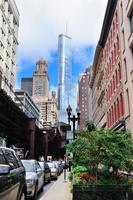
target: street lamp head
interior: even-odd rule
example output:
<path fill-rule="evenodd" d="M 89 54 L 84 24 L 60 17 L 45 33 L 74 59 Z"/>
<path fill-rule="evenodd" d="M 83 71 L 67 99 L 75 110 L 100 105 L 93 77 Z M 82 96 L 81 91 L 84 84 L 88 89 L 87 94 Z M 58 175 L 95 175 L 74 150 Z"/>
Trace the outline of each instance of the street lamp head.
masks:
<path fill-rule="evenodd" d="M 72 110 L 71 106 L 69 105 L 71 104 L 69 104 L 66 110 L 68 114 L 69 112 L 71 115 Z"/>
<path fill-rule="evenodd" d="M 71 106 L 69 104 L 67 109 L 66 109 L 68 116 L 68 122 L 70 125 L 70 118 L 72 110 Z"/>
<path fill-rule="evenodd" d="M 79 126 L 80 120 L 80 110 L 78 106 L 76 109 L 77 114 L 77 118 L 78 124 Z"/>

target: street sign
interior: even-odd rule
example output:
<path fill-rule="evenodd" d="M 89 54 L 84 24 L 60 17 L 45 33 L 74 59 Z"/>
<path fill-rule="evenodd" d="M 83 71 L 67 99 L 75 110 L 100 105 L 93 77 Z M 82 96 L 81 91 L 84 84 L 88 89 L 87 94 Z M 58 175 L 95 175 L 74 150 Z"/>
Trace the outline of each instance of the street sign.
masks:
<path fill-rule="evenodd" d="M 67 135 L 66 139 L 69 140 L 73 140 L 73 131 L 67 131 Z"/>

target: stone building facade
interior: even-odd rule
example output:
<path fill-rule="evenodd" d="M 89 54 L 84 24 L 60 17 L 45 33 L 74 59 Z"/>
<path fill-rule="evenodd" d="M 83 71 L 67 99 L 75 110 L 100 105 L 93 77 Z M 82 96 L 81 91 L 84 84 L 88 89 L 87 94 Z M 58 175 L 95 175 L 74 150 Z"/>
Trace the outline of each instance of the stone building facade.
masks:
<path fill-rule="evenodd" d="M 14 0 L 0 0 L 0 88 L 4 90 L 7 94 L 13 98 L 14 97 L 13 92 L 15 91 L 16 73 L 16 58 L 18 42 L 18 38 L 19 18 L 19 13 L 16 5 Z"/>
<path fill-rule="evenodd" d="M 133 78 L 132 74 L 133 70 L 133 11 L 133 0 L 108 0 L 108 2 L 104 20 L 100 38 L 97 46 L 94 58 L 93 65 L 93 73 L 90 85 L 92 89 L 92 98 L 93 120 L 95 124 L 99 127 L 103 127 L 112 128 L 115 130 L 125 129 L 133 132 L 133 105 L 132 107 L 133 93 L 132 91 L 133 87 Z"/>
<path fill-rule="evenodd" d="M 36 71 L 34 72 L 33 79 L 33 80 L 32 99 L 38 107 L 40 111 L 40 122 L 42 125 L 42 127 L 50 126 L 57 122 L 57 101 L 55 92 L 52 93 L 52 96 L 50 100 L 49 95 L 49 78 L 47 70 L 47 65 L 45 61 L 46 60 L 41 59 L 37 62 L 36 67 Z"/>
<path fill-rule="evenodd" d="M 26 117 L 33 118 L 35 119 L 35 123 L 39 128 L 40 123 L 39 121 L 40 113 L 39 109 L 33 101 L 32 99 L 26 91 L 20 90 L 16 90 L 15 93 L 15 102 L 18 107 L 28 116 Z"/>

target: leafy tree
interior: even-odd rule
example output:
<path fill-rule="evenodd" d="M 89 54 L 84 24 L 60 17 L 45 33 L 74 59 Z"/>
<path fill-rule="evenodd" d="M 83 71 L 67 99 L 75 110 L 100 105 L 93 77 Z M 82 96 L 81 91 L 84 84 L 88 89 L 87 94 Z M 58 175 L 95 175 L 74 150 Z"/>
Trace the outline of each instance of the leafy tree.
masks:
<path fill-rule="evenodd" d="M 96 130 L 96 128 L 93 122 L 91 121 L 87 121 L 86 123 L 86 127 L 87 131 L 91 132 L 92 131 Z"/>
<path fill-rule="evenodd" d="M 110 130 L 95 130 L 91 131 L 91 132 L 87 130 L 88 131 L 83 131 L 78 135 L 77 139 L 67 146 L 67 149 L 71 152 L 72 152 L 74 156 L 73 161 L 73 165 L 75 166 L 79 165 L 87 167 L 88 170 L 91 175 L 97 177 L 95 178 L 100 179 L 100 175 L 104 176 L 105 179 L 111 179 L 116 181 L 118 178 L 119 170 L 130 172 L 133 168 L 133 154 L 132 156 L 133 148 L 133 144 L 131 140 L 130 134 L 126 132 L 117 132 Z M 100 164 L 104 166 L 106 166 L 106 174 L 104 170 L 104 172 L 99 170 L 99 166 Z"/>

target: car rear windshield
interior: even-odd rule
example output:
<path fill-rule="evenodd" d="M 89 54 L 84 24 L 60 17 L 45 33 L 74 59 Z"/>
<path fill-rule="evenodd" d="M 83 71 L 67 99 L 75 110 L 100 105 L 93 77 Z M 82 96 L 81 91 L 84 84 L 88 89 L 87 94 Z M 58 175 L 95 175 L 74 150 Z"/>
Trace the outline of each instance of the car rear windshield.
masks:
<path fill-rule="evenodd" d="M 26 172 L 35 172 L 35 166 L 33 162 L 25 160 L 22 160 L 22 162 L 25 168 Z"/>
<path fill-rule="evenodd" d="M 55 164 L 53 163 L 48 163 L 48 166 L 51 168 L 55 168 Z"/>
<path fill-rule="evenodd" d="M 39 162 L 40 165 L 43 170 L 44 168 L 44 162 Z"/>

